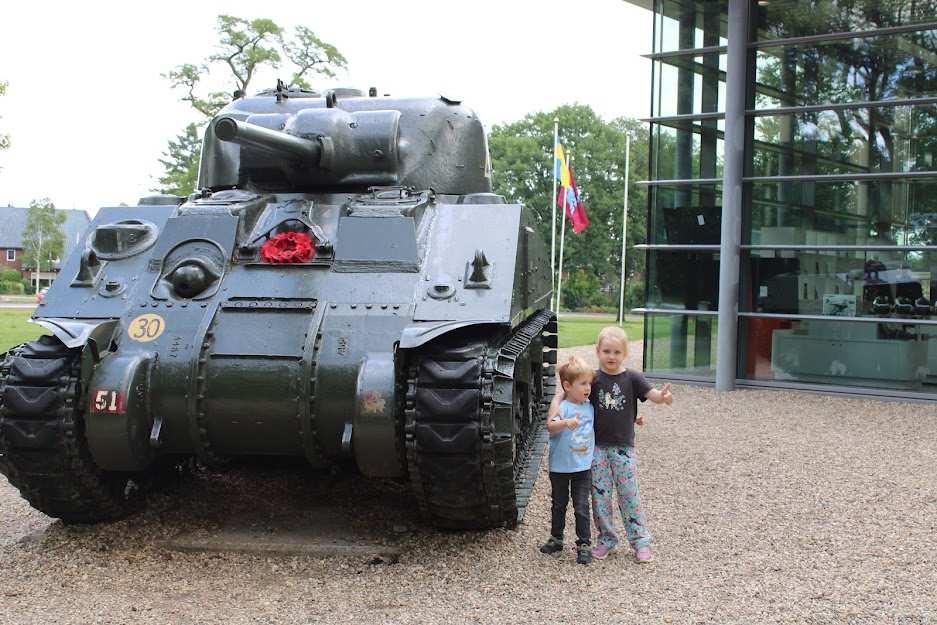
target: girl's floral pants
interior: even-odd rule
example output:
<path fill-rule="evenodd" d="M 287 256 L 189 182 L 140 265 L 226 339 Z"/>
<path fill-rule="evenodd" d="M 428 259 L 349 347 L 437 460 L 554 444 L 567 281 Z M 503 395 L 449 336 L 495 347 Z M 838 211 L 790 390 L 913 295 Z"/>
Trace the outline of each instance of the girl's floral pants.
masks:
<path fill-rule="evenodd" d="M 647 528 L 638 488 L 636 468 L 636 453 L 634 447 L 596 446 L 592 467 L 592 499 L 594 520 L 598 533 L 595 541 L 596 545 L 604 544 L 610 547 L 618 546 L 619 538 L 614 527 L 615 501 L 622 516 L 629 543 L 635 548 L 649 544 L 651 536 Z"/>

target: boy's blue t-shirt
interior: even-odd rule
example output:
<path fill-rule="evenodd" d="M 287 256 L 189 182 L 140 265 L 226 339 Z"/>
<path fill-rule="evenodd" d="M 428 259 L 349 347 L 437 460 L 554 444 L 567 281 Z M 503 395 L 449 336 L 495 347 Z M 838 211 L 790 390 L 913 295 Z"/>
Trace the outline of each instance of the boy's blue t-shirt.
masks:
<path fill-rule="evenodd" d="M 574 473 L 590 469 L 594 453 L 594 410 L 591 403 L 576 404 L 565 399 L 560 405 L 560 414 L 553 420 L 574 418 L 578 416 L 580 423 L 579 427 L 574 430 L 565 428 L 558 433 L 550 435 L 549 464 L 549 471 L 559 473 Z"/>

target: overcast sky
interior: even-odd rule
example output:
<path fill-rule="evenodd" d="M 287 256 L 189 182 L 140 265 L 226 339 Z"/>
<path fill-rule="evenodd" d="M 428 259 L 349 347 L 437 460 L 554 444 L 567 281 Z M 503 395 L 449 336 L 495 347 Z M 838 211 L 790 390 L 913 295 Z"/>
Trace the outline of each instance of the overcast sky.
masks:
<path fill-rule="evenodd" d="M 640 56 L 651 51 L 651 13 L 621 0 L 477 0 L 455 3 L 438 0 L 359 0 L 287 2 L 166 0 L 156 3 L 52 1 L 7 3 L 1 11 L 4 25 L 0 43 L 0 80 L 9 82 L 6 95 L 0 97 L 0 132 L 10 134 L 12 148 L 0 151 L 0 205 L 26 206 L 34 199 L 50 198 L 58 208 L 80 208 L 94 214 L 101 205 L 133 204 L 156 188 L 163 169 L 158 160 L 172 139 L 197 117 L 161 75 L 182 63 L 200 63 L 215 50 L 219 13 L 249 19 L 270 18 L 283 28 L 305 25 L 347 57 L 348 70 L 329 83 L 310 79 L 314 87 L 351 86 L 399 96 L 445 95 L 461 99 L 476 111 L 486 127 L 520 120 L 524 115 L 575 102 L 591 106 L 601 117 L 647 117 L 650 109 L 650 62 Z M 274 86 L 277 77 L 288 79 L 287 69 L 251 82 L 252 92 Z"/>

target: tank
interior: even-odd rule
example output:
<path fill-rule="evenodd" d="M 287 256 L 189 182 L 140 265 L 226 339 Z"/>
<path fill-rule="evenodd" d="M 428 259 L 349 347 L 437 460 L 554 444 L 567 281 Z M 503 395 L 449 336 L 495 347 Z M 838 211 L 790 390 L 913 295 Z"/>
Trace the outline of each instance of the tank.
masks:
<path fill-rule="evenodd" d="M 544 410 L 555 389 L 556 320 L 551 311 L 550 260 L 531 211 L 493 193 L 487 141 L 480 119 L 461 102 L 445 98 L 393 98 L 344 88 L 321 93 L 278 86 L 231 103 L 206 127 L 197 194 L 143 198 L 136 207 L 102 207 L 31 319 L 52 334 L 9 350 L 0 363 L 0 469 L 35 509 L 68 522 L 100 522 L 124 516 L 139 505 L 129 496 L 165 465 L 192 460 L 220 470 L 241 457 L 304 457 L 313 467 L 354 464 L 363 476 L 409 481 L 423 515 L 437 527 L 456 529 L 514 527 L 522 517 L 545 445 Z"/>

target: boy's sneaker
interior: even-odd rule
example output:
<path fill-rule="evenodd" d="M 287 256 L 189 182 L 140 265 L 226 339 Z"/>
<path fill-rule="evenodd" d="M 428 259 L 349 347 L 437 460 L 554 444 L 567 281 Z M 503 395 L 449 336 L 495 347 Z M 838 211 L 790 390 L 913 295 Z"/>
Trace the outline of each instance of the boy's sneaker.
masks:
<path fill-rule="evenodd" d="M 552 554 L 562 551 L 563 547 L 563 542 L 551 537 L 540 549 L 541 553 Z"/>
<path fill-rule="evenodd" d="M 577 563 L 584 564 L 588 564 L 592 562 L 592 557 L 590 548 L 588 544 L 584 545 L 578 545 L 578 554 L 576 559 Z"/>
<path fill-rule="evenodd" d="M 652 561 L 653 558 L 650 547 L 647 545 L 642 545 L 644 546 L 637 547 L 635 553 L 635 560 L 639 563 L 646 563 Z"/>
<path fill-rule="evenodd" d="M 617 546 L 613 546 L 602 543 L 599 543 L 591 552 L 592 557 L 602 560 L 608 556 L 617 551 Z"/>

